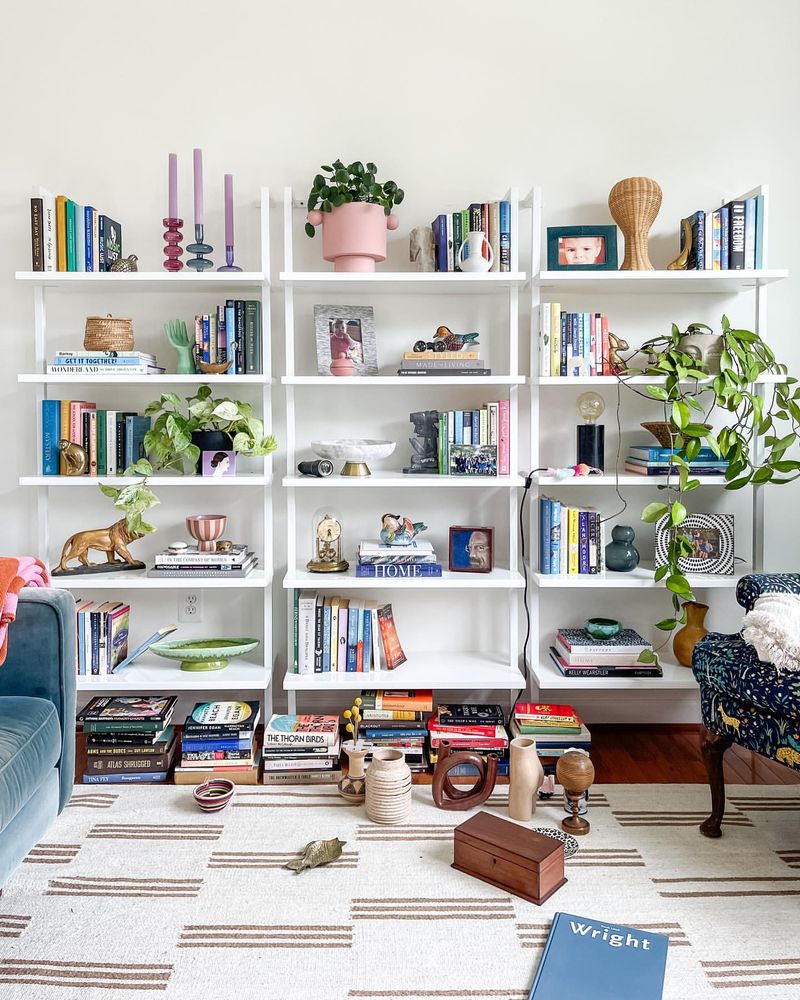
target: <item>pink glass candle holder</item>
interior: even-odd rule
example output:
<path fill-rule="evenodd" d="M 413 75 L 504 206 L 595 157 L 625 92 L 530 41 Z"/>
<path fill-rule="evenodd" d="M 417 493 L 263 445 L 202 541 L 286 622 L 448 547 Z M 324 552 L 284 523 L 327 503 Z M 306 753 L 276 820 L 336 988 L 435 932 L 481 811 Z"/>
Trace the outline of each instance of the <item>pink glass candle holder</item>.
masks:
<path fill-rule="evenodd" d="M 169 217 L 162 220 L 165 229 L 164 236 L 165 243 L 164 254 L 166 259 L 163 263 L 163 268 L 171 272 L 177 272 L 183 268 L 184 264 L 179 258 L 183 255 L 183 249 L 181 245 L 183 220 L 179 218 Z"/>
<path fill-rule="evenodd" d="M 199 551 L 206 552 L 216 551 L 216 542 L 223 534 L 227 525 L 227 516 L 217 514 L 204 514 L 202 515 L 194 515 L 186 517 L 186 526 L 190 536 L 196 540 Z"/>

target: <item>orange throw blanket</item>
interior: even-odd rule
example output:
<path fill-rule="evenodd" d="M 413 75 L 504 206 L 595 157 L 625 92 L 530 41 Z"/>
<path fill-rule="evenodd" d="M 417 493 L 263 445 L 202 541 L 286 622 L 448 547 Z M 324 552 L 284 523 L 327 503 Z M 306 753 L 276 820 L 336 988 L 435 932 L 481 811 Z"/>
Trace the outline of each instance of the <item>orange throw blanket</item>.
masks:
<path fill-rule="evenodd" d="M 0 557 L 0 666 L 4 663 L 7 655 L 8 632 L 9 626 L 16 616 L 19 592 L 24 586 L 49 587 L 51 583 L 47 568 L 41 561 L 33 557 Z"/>

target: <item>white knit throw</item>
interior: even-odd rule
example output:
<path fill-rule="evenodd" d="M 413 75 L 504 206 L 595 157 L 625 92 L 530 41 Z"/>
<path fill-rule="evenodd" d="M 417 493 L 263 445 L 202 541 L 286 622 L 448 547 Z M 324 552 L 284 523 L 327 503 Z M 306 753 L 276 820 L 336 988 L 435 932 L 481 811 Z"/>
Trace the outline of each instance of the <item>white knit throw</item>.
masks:
<path fill-rule="evenodd" d="M 780 593 L 767 593 L 756 599 L 752 610 L 744 616 L 742 636 L 747 643 L 752 645 L 761 661 L 772 663 L 779 672 L 800 672 L 800 595 Z"/>

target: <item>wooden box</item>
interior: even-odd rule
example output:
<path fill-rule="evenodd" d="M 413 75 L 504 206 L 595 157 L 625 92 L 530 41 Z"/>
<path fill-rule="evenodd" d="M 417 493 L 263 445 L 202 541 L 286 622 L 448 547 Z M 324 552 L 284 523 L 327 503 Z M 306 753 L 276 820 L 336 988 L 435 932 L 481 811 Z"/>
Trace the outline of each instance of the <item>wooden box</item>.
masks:
<path fill-rule="evenodd" d="M 538 905 L 547 899 L 568 880 L 564 876 L 564 851 L 561 842 L 485 812 L 480 813 L 454 828 L 454 861 L 452 867 Z"/>

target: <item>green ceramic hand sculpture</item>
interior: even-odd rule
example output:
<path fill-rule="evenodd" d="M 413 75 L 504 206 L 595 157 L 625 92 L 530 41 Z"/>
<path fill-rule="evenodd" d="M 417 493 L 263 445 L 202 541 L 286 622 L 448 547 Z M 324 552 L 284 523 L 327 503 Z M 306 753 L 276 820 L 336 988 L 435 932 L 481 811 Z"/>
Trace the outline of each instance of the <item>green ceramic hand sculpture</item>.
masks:
<path fill-rule="evenodd" d="M 196 374 L 194 355 L 194 341 L 189 339 L 185 322 L 181 320 L 173 320 L 165 324 L 164 329 L 168 339 L 176 351 L 178 358 L 176 374 Z"/>

